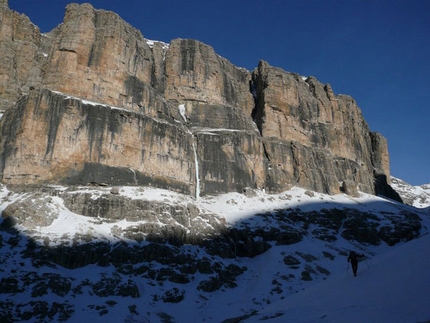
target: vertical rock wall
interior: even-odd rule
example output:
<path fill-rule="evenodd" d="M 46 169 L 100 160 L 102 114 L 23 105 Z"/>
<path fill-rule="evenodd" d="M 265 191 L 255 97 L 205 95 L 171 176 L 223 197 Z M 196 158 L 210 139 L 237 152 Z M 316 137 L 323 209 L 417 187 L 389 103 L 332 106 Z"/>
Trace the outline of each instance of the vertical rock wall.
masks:
<path fill-rule="evenodd" d="M 27 16 L 18 14 L 18 13 L 9 9 L 6 1 L 0 2 L 0 111 L 13 106 L 18 99 L 22 94 L 28 91 L 30 87 L 39 85 L 41 81 L 43 67 L 46 62 L 46 49 L 47 45 L 46 38 L 40 32 L 38 27 L 31 23 Z"/>
<path fill-rule="evenodd" d="M 24 16 L 10 10 L 6 2 L 0 6 L 0 54 L 0 110 L 7 110 L 0 122 L 0 177 L 3 183 L 52 183 L 79 184 L 96 183 L 134 185 L 152 185 L 171 189 L 194 195 L 241 191 L 246 187 L 263 188 L 276 193 L 295 185 L 333 194 L 340 192 L 341 182 L 356 183 L 362 191 L 375 193 L 374 178 L 389 178 L 389 160 L 386 140 L 380 135 L 370 131 L 354 99 L 348 96 L 335 95 L 329 84 L 324 85 L 312 77 L 305 78 L 271 66 L 263 60 L 252 73 L 237 67 L 215 53 L 213 48 L 195 40 L 177 39 L 168 44 L 148 42 L 141 33 L 112 12 L 95 9 L 89 4 L 67 6 L 63 23 L 45 35 Z"/>
<path fill-rule="evenodd" d="M 386 145 L 372 145 L 372 135 L 355 101 L 349 96 L 335 96 L 330 85 L 323 85 L 312 77 L 305 78 L 271 66 L 263 60 L 253 74 L 253 85 L 257 94 L 256 107 L 254 111 L 255 121 L 264 139 L 266 154 L 272 165 L 270 178 L 277 179 L 274 187 L 282 187 L 282 182 L 291 182 L 320 191 L 338 193 L 340 188 L 339 182 L 350 180 L 360 184 L 360 189 L 367 192 L 373 192 L 373 173 L 376 155 L 384 155 L 384 161 L 377 164 L 383 173 L 389 174 L 387 162 L 388 152 Z"/>
<path fill-rule="evenodd" d="M 3 183 L 28 183 L 49 182 L 71 184 L 103 183 L 129 185 L 153 185 L 194 194 L 195 163 L 190 134 L 179 124 L 156 119 L 130 111 L 102 105 L 93 105 L 46 90 L 34 90 L 24 99 L 19 101 L 15 109 L 8 110 L 4 117 L 2 130 L 1 147 Z"/>
<path fill-rule="evenodd" d="M 52 38 L 52 46 L 42 86 L 47 88 L 90 100 L 114 106 L 125 107 L 134 111 L 139 111 L 140 106 L 147 106 L 142 94 L 144 84 L 150 84 L 153 64 L 151 51 L 140 32 L 125 22 L 115 13 L 102 10 L 96 10 L 89 4 L 71 4 L 67 6 L 63 23 L 47 35 Z"/>
<path fill-rule="evenodd" d="M 215 104 L 230 107 L 239 107 L 246 115 L 250 115 L 254 105 L 253 99 L 249 89 L 250 73 L 243 69 L 239 69 L 224 58 L 221 57 L 214 52 L 213 48 L 196 40 L 186 39 L 175 39 L 170 44 L 166 56 L 165 68 L 166 78 L 166 84 L 164 95 L 168 100 L 187 101 L 195 101 L 200 103 Z"/>

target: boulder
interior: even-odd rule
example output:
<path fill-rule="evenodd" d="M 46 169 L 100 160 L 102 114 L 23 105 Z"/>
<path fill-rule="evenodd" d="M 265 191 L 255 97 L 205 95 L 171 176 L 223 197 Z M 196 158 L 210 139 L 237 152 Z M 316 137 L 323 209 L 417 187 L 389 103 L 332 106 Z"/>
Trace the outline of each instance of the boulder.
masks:
<path fill-rule="evenodd" d="M 355 181 L 348 180 L 346 180 L 342 182 L 342 191 L 346 194 L 353 197 L 359 197 L 359 193 L 357 187 L 357 183 L 353 182 Z"/>

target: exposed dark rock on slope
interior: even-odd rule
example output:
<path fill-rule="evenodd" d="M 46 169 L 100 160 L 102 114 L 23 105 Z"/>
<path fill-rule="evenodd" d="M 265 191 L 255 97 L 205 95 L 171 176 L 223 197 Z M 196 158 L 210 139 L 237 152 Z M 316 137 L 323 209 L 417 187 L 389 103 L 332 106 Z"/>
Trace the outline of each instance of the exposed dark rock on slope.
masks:
<path fill-rule="evenodd" d="M 64 322 L 78 317 L 93 318 L 95 322 L 113 321 L 140 322 L 168 322 L 153 319 L 155 314 L 169 314 L 169 322 L 209 321 L 218 322 L 236 322 L 238 316 L 260 310 L 310 286 L 313 282 L 346 275 L 343 269 L 350 249 L 358 250 L 370 257 L 369 262 L 387 253 L 387 246 L 402 243 L 427 235 L 429 224 L 428 212 L 366 194 L 356 198 L 342 194 L 332 196 L 295 187 L 279 194 L 267 194 L 260 190 L 247 189 L 246 194 L 233 193 L 196 198 L 166 190 L 138 187 L 83 187 L 10 185 L 6 187 L 0 184 L 0 274 L 0 321 Z"/>
<path fill-rule="evenodd" d="M 390 178 L 388 150 L 385 138 L 379 134 L 371 132 L 353 98 L 335 94 L 329 84 L 322 84 L 312 77 L 304 78 L 271 66 L 262 60 L 253 72 L 237 67 L 215 53 L 212 47 L 195 40 L 176 39 L 169 44 L 147 42 L 141 33 L 112 12 L 95 9 L 89 4 L 67 6 L 63 23 L 47 34 L 42 34 L 26 17 L 9 9 L 6 0 L 0 6 L 1 27 L 0 34 L 1 45 L 0 110 L 6 110 L 0 124 L 0 179 L 5 184 L 34 183 L 153 185 L 197 196 L 232 191 L 243 191 L 245 187 L 264 188 L 270 192 L 278 192 L 294 185 L 332 194 L 340 192 L 343 182 L 355 183 L 360 191 L 392 195 L 385 180 Z"/>

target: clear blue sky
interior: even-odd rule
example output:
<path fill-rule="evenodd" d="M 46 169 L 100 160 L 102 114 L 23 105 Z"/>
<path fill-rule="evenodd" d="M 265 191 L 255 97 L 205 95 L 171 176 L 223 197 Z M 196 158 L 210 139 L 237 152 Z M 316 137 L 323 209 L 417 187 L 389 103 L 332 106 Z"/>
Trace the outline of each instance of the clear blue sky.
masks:
<path fill-rule="evenodd" d="M 194 0 L 100 0 L 78 1 L 52 0 L 9 0 L 9 8 L 25 14 L 45 33 L 63 21 L 65 5 L 72 2 L 90 2 L 95 8 L 115 11 L 126 21 L 141 31 L 145 38 L 167 42 L 176 38 L 194 38 L 212 46 L 216 52 L 238 66 L 253 70 L 262 58 L 272 65 L 307 76 L 314 75 L 321 83 L 330 83 L 336 94 L 349 94 L 355 99 L 372 131 L 381 132 L 388 140 L 392 175 L 415 185 L 430 183 L 430 1 L 426 0 L 278 0 L 220 0 L 216 1 Z"/>

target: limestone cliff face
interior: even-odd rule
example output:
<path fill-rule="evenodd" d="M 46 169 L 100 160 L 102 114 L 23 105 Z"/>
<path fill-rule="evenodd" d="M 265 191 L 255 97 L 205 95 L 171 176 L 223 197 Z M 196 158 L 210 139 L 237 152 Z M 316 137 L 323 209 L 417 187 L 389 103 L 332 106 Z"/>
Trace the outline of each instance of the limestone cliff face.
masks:
<path fill-rule="evenodd" d="M 140 32 L 125 22 L 116 13 L 100 10 L 96 10 L 89 4 L 72 4 L 67 7 L 63 23 L 51 32 L 47 37 L 51 37 L 52 45 L 49 55 L 49 60 L 43 81 L 41 86 L 54 90 L 90 100 L 116 106 L 124 107 L 139 112 L 141 107 L 149 104 L 146 100 L 150 95 L 143 96 L 144 91 L 152 91 L 145 88 L 145 84 L 150 84 L 153 62 L 151 51 Z"/>
<path fill-rule="evenodd" d="M 373 172 L 375 168 L 389 175 L 388 150 L 384 137 L 371 132 L 353 98 L 343 95 L 335 96 L 330 85 L 323 85 L 312 77 L 305 78 L 270 66 L 265 62 L 261 62 L 253 74 L 253 85 L 258 96 L 254 116 L 263 138 L 267 155 L 273 166 L 278 185 L 292 180 L 307 187 L 311 177 L 314 190 L 335 193 L 339 190 L 338 180 L 348 179 L 359 183 L 362 191 L 371 192 L 373 188 Z"/>
<path fill-rule="evenodd" d="M 165 65 L 166 83 L 164 94 L 166 99 L 182 101 L 194 101 L 207 104 L 228 106 L 229 107 L 240 107 L 243 112 L 247 115 L 251 114 L 254 104 L 252 96 L 249 90 L 250 73 L 245 70 L 237 68 L 224 58 L 221 57 L 214 52 L 213 48 L 195 40 L 191 40 L 177 39 L 172 41 L 167 52 Z"/>
<path fill-rule="evenodd" d="M 389 178 L 389 161 L 387 143 L 381 135 L 371 132 L 354 100 L 347 96 L 336 96 L 330 86 L 321 84 L 313 76 L 306 79 L 263 62 L 252 72 L 237 67 L 215 53 L 213 48 L 195 40 L 177 39 L 168 44 L 148 42 L 141 33 L 112 12 L 95 9 L 89 4 L 67 6 L 63 23 L 47 34 L 43 34 L 24 16 L 10 10 L 4 0 L 0 6 L 1 27 L 0 96 L 0 110 L 6 110 L 0 122 L 0 176 L 3 183 L 43 183 L 129 185 L 151 185 L 168 188 L 194 195 L 241 191 L 246 187 L 261 188 L 275 192 L 297 185 L 323 192 L 338 193 L 344 181 L 356 183 L 362 191 L 376 193 L 375 178 Z"/>
<path fill-rule="evenodd" d="M 30 86 L 40 85 L 42 77 L 42 70 L 47 58 L 46 51 L 47 46 L 46 39 L 40 32 L 38 28 L 31 22 L 27 16 L 18 14 L 8 8 L 7 1 L 4 0 L 0 2 L 0 104 L 0 110 L 6 109 L 14 105 L 23 92 L 27 92 Z"/>
<path fill-rule="evenodd" d="M 125 185 L 146 185 L 154 183 L 164 187 L 193 194 L 195 183 L 195 160 L 193 154 L 191 134 L 175 123 L 153 118 L 134 112 L 103 105 L 86 104 L 79 100 L 66 97 L 48 90 L 34 90 L 18 101 L 14 109 L 8 110 L 4 117 L 2 131 L 2 153 L 3 181 L 7 183 L 20 183 L 54 182 L 67 184 L 102 183 Z"/>

